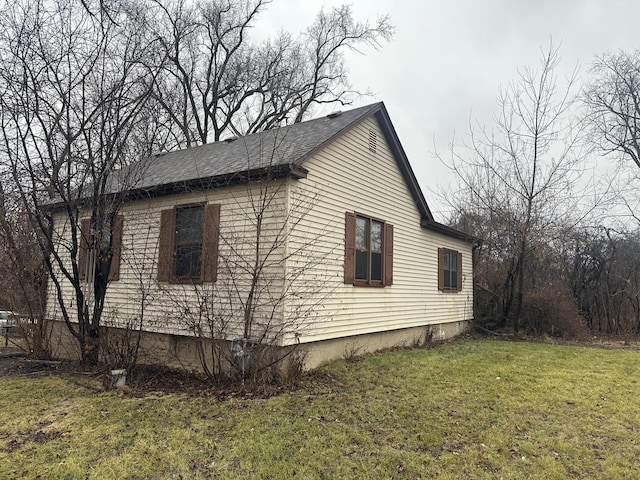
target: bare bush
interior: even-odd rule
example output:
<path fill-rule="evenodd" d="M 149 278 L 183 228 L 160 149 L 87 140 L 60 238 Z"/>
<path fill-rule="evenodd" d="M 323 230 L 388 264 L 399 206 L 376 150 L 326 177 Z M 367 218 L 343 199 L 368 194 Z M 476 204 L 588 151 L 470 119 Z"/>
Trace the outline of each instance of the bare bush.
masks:
<path fill-rule="evenodd" d="M 522 318 L 524 330 L 538 336 L 556 336 L 564 338 L 578 338 L 585 337 L 587 333 L 583 320 L 570 293 L 564 291 L 552 289 L 543 289 L 528 295 L 524 304 Z"/>

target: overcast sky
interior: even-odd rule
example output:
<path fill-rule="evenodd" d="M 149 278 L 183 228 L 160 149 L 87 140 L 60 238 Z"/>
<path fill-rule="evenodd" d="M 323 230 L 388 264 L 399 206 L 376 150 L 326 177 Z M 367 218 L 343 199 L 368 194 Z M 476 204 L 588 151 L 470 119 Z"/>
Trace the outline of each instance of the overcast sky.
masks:
<path fill-rule="evenodd" d="M 374 19 L 379 14 L 389 14 L 396 29 L 395 38 L 380 51 L 368 49 L 366 55 L 348 54 L 347 61 L 353 86 L 361 90 L 370 89 L 375 96 L 358 101 L 356 106 L 383 100 L 427 199 L 438 220 L 444 220 L 442 208 L 433 192 L 448 185 L 452 178 L 433 155 L 434 145 L 444 154 L 454 135 L 459 138 L 467 133 L 470 119 L 490 126 L 500 85 L 505 85 L 517 76 L 516 67 L 537 65 L 541 51 L 551 40 L 560 45 L 561 73 L 566 76 L 578 65 L 582 77 L 586 77 L 595 55 L 610 51 L 640 47 L 637 22 L 640 17 L 640 2 L 615 0 L 481 0 L 355 0 L 350 3 L 356 19 Z M 270 29 L 298 31 L 308 25 L 322 6 L 340 5 L 346 2 L 328 0 L 274 0 L 259 23 Z"/>

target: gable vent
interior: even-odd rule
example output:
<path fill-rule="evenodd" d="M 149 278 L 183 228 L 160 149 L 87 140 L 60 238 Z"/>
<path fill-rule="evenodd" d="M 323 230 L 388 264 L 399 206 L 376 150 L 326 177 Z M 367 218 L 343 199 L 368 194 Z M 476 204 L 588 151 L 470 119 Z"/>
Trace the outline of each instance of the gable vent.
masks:
<path fill-rule="evenodd" d="M 339 117 L 342 113 L 342 111 L 335 111 L 337 112 L 333 112 L 327 115 L 327 118 L 331 119 Z"/>
<path fill-rule="evenodd" d="M 377 132 L 374 130 L 370 129 L 369 132 L 369 138 L 368 145 L 369 151 L 375 154 L 377 151 Z"/>

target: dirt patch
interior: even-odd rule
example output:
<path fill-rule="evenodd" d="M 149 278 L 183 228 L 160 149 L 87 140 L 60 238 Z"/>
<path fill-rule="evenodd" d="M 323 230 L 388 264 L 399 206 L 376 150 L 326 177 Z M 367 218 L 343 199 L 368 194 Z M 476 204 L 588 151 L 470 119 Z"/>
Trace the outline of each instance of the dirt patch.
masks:
<path fill-rule="evenodd" d="M 158 366 L 146 366 L 142 365 L 127 374 L 127 386 L 117 389 L 122 395 L 134 397 L 157 396 L 178 393 L 193 396 L 215 397 L 221 400 L 237 397 L 253 397 L 266 398 L 288 391 L 294 390 L 293 386 L 269 385 L 262 385 L 258 388 L 253 388 L 238 381 L 215 382 L 195 373 Z M 44 361 L 15 355 L 4 355 L 0 351 L 0 376 L 43 376 L 52 375 L 59 376 L 76 385 L 98 392 L 113 388 L 113 380 L 108 371 L 103 367 L 90 368 L 78 362 Z"/>
<path fill-rule="evenodd" d="M 88 377 L 98 380 L 103 379 L 106 387 L 109 383 L 109 373 L 100 367 L 91 368 L 76 362 L 51 361 L 34 359 L 15 354 L 5 355 L 0 354 L 0 376 L 49 375 Z M 141 366 L 127 376 L 129 389 L 156 390 L 161 390 L 169 392 L 175 392 L 194 389 L 199 390 L 208 386 L 202 378 L 192 374 L 160 367 L 149 367 Z"/>
<path fill-rule="evenodd" d="M 37 374 L 41 373 L 45 374 L 67 369 L 69 367 L 62 362 L 38 360 L 32 359 L 17 355 L 0 355 L 0 377 L 7 376 Z"/>
<path fill-rule="evenodd" d="M 38 430 L 33 430 L 13 432 L 6 432 L 0 431 L 0 439 L 10 438 L 4 448 L 0 449 L 1 452 L 11 453 L 30 442 L 35 444 L 42 445 L 50 441 L 61 438 L 65 433 L 57 430 L 48 430 L 36 429 Z"/>
<path fill-rule="evenodd" d="M 166 368 L 159 366 L 138 366 L 127 378 L 127 388 L 123 390 L 130 395 L 143 395 L 150 392 L 159 395 L 166 393 L 187 393 L 193 395 L 205 395 L 214 393 L 216 389 L 203 377 L 194 373 Z"/>
<path fill-rule="evenodd" d="M 296 390 L 294 385 L 260 385 L 253 388 L 249 385 L 244 385 L 236 379 L 228 379 L 224 381 L 215 382 L 197 373 L 172 369 L 160 366 L 138 366 L 132 374 L 127 377 L 127 386 L 121 390 L 125 395 L 136 396 L 159 395 L 175 393 L 186 394 L 192 396 L 214 397 L 222 401 L 229 398 L 246 397 L 268 398 L 289 391 Z"/>

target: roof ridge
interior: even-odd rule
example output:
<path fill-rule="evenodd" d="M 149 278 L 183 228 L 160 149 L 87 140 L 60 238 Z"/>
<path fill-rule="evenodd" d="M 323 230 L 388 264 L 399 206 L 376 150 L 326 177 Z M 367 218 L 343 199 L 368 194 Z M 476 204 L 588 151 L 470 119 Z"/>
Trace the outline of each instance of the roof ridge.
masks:
<path fill-rule="evenodd" d="M 273 168 L 282 174 L 286 172 L 297 172 L 306 159 L 369 116 L 384 110 L 384 105 L 381 101 L 344 111 L 339 115 L 326 115 L 312 119 L 239 137 L 237 140 L 230 142 L 223 140 L 171 151 L 156 153 L 129 165 L 118 176 L 114 175 L 110 193 L 144 194 L 149 196 L 150 192 L 176 190 L 206 185 L 213 185 L 220 181 L 236 180 L 249 177 L 243 176 L 243 172 L 253 172 L 266 171 Z M 130 181 L 122 181 L 129 173 L 133 173 L 135 178 Z"/>
<path fill-rule="evenodd" d="M 235 135 L 231 137 L 235 141 L 246 139 L 257 136 L 263 135 L 277 131 L 286 130 L 326 119 L 333 119 L 362 110 L 368 112 L 358 117 L 357 121 L 375 111 L 385 104 L 381 101 L 343 111 L 339 111 L 339 115 L 335 115 L 336 111 L 331 113 L 317 117 L 308 119 L 303 121 L 250 133 L 242 135 Z M 158 157 L 186 150 L 191 150 L 198 149 L 216 144 L 229 143 L 229 138 L 219 140 L 172 150 L 164 151 L 152 154 L 153 157 Z"/>

